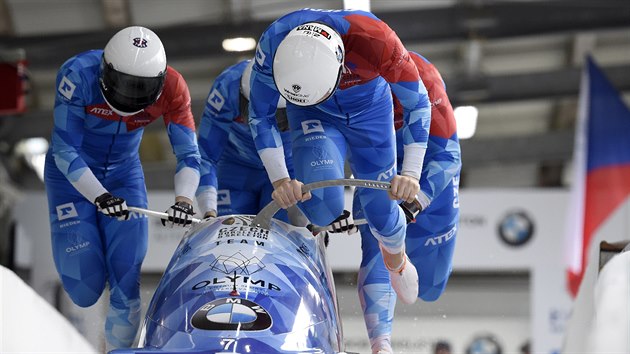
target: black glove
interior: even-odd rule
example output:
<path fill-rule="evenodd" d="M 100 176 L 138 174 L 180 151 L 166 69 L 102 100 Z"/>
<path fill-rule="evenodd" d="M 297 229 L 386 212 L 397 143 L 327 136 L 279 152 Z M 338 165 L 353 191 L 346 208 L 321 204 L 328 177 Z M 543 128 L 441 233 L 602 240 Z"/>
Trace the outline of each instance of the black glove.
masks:
<path fill-rule="evenodd" d="M 166 211 L 168 215 L 168 219 L 161 219 L 162 225 L 166 226 L 167 222 L 171 228 L 173 225 L 181 226 L 191 225 L 194 213 L 192 205 L 188 203 L 183 201 L 177 202 Z"/>
<path fill-rule="evenodd" d="M 349 235 L 354 233 L 358 230 L 354 223 L 353 219 L 350 212 L 348 210 L 344 210 L 342 214 L 333 221 L 330 225 L 330 232 L 335 233 L 347 232 Z"/>
<path fill-rule="evenodd" d="M 129 211 L 127 207 L 126 203 L 124 199 L 119 197 L 115 197 L 109 193 L 104 193 L 95 199 L 94 203 L 98 208 L 98 210 L 108 216 L 116 217 L 120 220 L 127 220 L 129 217 Z"/>
<path fill-rule="evenodd" d="M 405 202 L 400 203 L 399 205 L 403 211 L 405 215 L 407 222 L 407 224 L 414 222 L 417 215 L 422 211 L 422 207 L 418 201 L 414 200 L 415 201 L 411 203 Z"/>

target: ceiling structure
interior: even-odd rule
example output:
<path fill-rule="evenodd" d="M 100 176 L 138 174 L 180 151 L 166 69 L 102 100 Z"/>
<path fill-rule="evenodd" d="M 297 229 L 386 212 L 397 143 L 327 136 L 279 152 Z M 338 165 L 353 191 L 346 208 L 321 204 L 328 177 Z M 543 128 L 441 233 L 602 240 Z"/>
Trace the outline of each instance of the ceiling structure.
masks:
<path fill-rule="evenodd" d="M 473 139 L 462 141 L 463 171 L 462 187 L 511 187 L 560 186 L 570 184 L 570 165 L 573 147 L 574 124 L 581 69 L 585 55 L 589 52 L 618 90 L 630 93 L 630 1 L 592 0 L 409 0 L 387 1 L 371 0 L 372 11 L 394 29 L 408 49 L 419 52 L 433 62 L 441 72 L 453 105 L 475 105 L 480 109 L 477 130 Z M 0 117 L 0 152 L 9 153 L 14 143 L 25 138 L 51 135 L 55 71 L 68 58 L 84 50 L 102 48 L 119 28 L 132 24 L 148 26 L 160 36 L 166 48 L 169 64 L 180 71 L 189 84 L 195 118 L 198 123 L 212 80 L 225 68 L 241 59 L 251 57 L 254 52 L 228 53 L 221 48 L 222 39 L 233 37 L 258 37 L 269 23 L 284 13 L 304 7 L 335 9 L 344 7 L 342 1 L 236 0 L 52 0 L 0 0 L 0 50 L 24 48 L 29 65 L 30 92 L 28 113 L 20 116 Z M 154 123 L 147 128 L 141 154 L 149 188 L 172 188 L 172 179 L 163 179 L 176 166 L 162 124 Z"/>

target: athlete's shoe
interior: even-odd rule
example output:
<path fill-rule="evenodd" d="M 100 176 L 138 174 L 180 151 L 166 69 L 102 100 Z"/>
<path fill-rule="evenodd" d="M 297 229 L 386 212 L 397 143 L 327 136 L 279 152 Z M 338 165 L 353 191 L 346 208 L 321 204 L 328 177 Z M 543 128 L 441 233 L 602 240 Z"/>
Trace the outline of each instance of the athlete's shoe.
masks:
<path fill-rule="evenodd" d="M 391 334 L 384 334 L 374 338 L 370 338 L 370 343 L 371 349 L 372 354 L 393 354 L 393 351 L 391 347 Z"/>
<path fill-rule="evenodd" d="M 417 300 L 419 288 L 418 282 L 419 283 L 417 271 L 414 265 L 409 260 L 405 253 L 405 258 L 400 268 L 396 270 L 389 269 L 386 263 L 386 268 L 388 269 L 392 286 L 397 295 L 398 299 L 405 304 L 413 304 Z"/>
<path fill-rule="evenodd" d="M 140 299 L 130 300 L 127 308 L 120 309 L 110 304 L 105 323 L 105 337 L 108 344 L 108 348 L 126 348 L 132 345 L 138 329 L 140 320 Z"/>

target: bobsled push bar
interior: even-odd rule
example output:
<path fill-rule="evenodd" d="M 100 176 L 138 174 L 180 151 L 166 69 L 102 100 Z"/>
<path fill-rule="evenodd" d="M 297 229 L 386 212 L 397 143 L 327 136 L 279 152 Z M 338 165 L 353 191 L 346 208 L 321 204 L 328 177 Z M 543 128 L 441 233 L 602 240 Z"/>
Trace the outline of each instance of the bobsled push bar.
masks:
<path fill-rule="evenodd" d="M 160 212 L 146 209 L 137 207 L 128 206 L 128 210 L 146 215 L 163 219 L 168 219 L 169 215 L 165 212 Z M 196 218 L 192 218 L 192 223 L 200 223 L 201 221 L 202 220 Z"/>
<path fill-rule="evenodd" d="M 365 188 L 387 190 L 390 188 L 390 183 L 377 181 L 357 179 L 336 179 L 332 180 L 329 180 L 311 183 L 303 185 L 302 192 L 306 193 L 316 189 L 333 186 L 352 186 L 361 188 Z M 269 229 L 272 217 L 279 211 L 280 207 L 275 201 L 272 201 L 259 212 L 251 223 L 251 226 Z"/>

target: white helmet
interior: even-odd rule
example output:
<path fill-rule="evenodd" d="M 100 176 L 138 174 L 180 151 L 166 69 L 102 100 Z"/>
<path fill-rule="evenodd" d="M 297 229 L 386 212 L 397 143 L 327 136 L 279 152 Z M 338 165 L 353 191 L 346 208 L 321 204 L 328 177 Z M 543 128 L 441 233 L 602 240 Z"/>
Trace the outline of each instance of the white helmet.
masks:
<path fill-rule="evenodd" d="M 323 102 L 333 94 L 339 84 L 344 60 L 344 46 L 340 35 L 330 26 L 317 22 L 310 22 L 298 26 L 290 31 L 277 48 L 273 62 L 273 75 L 276 87 L 282 96 L 289 102 L 301 106 L 309 106 Z"/>
<path fill-rule="evenodd" d="M 241 92 L 245 98 L 249 101 L 250 99 L 250 81 L 252 69 L 254 64 L 254 60 L 250 60 L 243 73 L 241 79 Z M 279 99 L 277 108 L 286 108 L 286 102 L 282 95 Z"/>
<path fill-rule="evenodd" d="M 146 28 L 138 26 L 133 26 L 122 29 L 111 38 L 104 50 L 101 66 L 100 81 L 101 92 L 109 106 L 117 113 L 124 116 L 135 114 L 157 101 L 163 89 L 167 68 L 165 51 L 161 41 L 154 32 Z"/>

